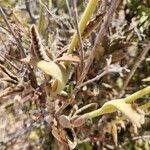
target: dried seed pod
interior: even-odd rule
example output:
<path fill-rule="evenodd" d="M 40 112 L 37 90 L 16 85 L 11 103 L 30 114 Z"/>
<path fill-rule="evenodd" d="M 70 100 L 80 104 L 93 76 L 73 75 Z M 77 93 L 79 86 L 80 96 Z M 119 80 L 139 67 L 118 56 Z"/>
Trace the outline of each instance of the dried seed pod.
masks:
<path fill-rule="evenodd" d="M 37 29 L 35 25 L 32 25 L 30 29 L 31 41 L 33 49 L 33 52 L 36 57 L 40 60 L 50 61 L 50 59 L 46 53 L 46 52 L 42 44 L 40 36 Z"/>

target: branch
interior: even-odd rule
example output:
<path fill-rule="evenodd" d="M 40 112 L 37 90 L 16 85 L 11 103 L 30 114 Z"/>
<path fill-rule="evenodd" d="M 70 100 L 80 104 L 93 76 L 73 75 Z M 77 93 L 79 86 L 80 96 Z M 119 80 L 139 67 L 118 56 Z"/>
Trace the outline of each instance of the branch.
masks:
<path fill-rule="evenodd" d="M 131 79 L 134 74 L 136 70 L 145 58 L 146 55 L 150 49 L 150 41 L 145 48 L 141 53 L 134 64 L 132 69 L 130 73 L 125 81 L 124 85 L 120 94 L 119 97 L 122 97 L 124 94 L 126 88 Z"/>
<path fill-rule="evenodd" d="M 95 41 L 94 46 L 89 57 L 87 61 L 87 63 L 86 63 L 80 78 L 78 82 L 79 85 L 79 83 L 81 84 L 84 80 L 86 76 L 93 61 L 95 52 L 96 52 L 96 49 L 100 47 L 103 41 L 105 34 L 106 36 L 107 31 L 112 19 L 112 16 L 117 8 L 120 2 L 120 0 L 114 0 L 109 10 L 104 18 L 104 21 L 97 36 Z"/>
<path fill-rule="evenodd" d="M 84 64 L 83 60 L 84 62 L 83 48 L 83 44 L 81 35 L 78 24 L 78 15 L 77 11 L 76 0 L 74 0 L 73 3 L 74 16 L 75 24 L 76 29 L 79 41 L 80 47 L 81 47 L 81 51 L 79 52 L 81 59 L 81 71 L 83 68 L 83 62 Z"/>
<path fill-rule="evenodd" d="M 98 3 L 98 0 L 90 0 L 86 8 L 86 10 L 85 10 L 79 23 L 79 30 L 81 34 L 82 34 L 82 33 L 84 30 L 87 24 L 87 23 L 92 15 L 94 11 L 95 10 Z M 73 36 L 73 37 L 69 46 L 69 48 L 67 52 L 67 54 L 72 54 L 72 53 L 74 49 L 78 44 L 78 38 L 77 31 Z"/>
<path fill-rule="evenodd" d="M 4 12 L 2 8 L 3 7 L 0 7 L 0 11 L 5 22 L 8 28 L 16 41 L 18 45 L 18 47 L 21 53 L 21 57 L 24 58 L 25 57 L 25 53 L 23 47 L 22 47 L 20 39 L 17 38 L 14 31 L 12 29 L 10 23 L 9 23 L 5 13 Z"/>

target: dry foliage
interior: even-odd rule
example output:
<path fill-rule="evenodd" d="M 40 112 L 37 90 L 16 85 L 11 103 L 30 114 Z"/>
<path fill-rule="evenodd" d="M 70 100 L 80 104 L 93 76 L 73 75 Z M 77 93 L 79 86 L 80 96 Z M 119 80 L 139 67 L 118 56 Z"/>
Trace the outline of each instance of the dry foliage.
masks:
<path fill-rule="evenodd" d="M 120 149 L 124 150 L 129 149 L 150 149 L 150 122 L 149 117 L 150 97 L 149 99 L 150 89 L 150 5 L 148 0 L 139 1 L 131 0 L 85 0 L 81 1 L 45 0 L 0 0 L 0 150 L 14 150 L 31 149 L 35 150 L 40 149 L 46 150 L 69 149 L 87 150 L 96 149 Z"/>

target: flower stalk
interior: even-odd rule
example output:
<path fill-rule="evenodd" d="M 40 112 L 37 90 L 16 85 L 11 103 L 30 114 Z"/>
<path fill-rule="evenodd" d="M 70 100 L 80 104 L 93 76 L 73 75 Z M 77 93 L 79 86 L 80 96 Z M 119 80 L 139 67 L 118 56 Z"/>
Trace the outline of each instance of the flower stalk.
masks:
<path fill-rule="evenodd" d="M 95 10 L 98 3 L 98 0 L 90 0 L 85 10 L 79 23 L 79 30 L 81 34 L 81 36 L 83 32 L 87 24 L 87 23 Z M 77 32 L 75 32 L 73 36 L 67 52 L 67 54 L 72 54 L 75 47 L 76 48 L 77 46 L 79 41 L 78 38 Z"/>

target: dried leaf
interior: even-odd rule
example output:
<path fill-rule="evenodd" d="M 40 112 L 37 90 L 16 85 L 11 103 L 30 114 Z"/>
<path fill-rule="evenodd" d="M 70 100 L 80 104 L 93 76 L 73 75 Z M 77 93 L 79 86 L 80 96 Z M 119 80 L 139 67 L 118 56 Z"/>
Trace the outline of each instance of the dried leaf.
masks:
<path fill-rule="evenodd" d="M 116 51 L 112 53 L 112 63 L 116 63 L 116 62 L 120 61 L 126 57 L 126 53 L 125 53 L 122 51 Z"/>
<path fill-rule="evenodd" d="M 103 55 L 105 50 L 103 46 L 101 45 L 102 44 L 98 45 L 95 51 L 95 55 L 94 53 L 95 56 L 94 56 L 97 61 L 100 61 Z"/>
<path fill-rule="evenodd" d="M 67 139 L 70 150 L 73 150 L 77 145 L 77 139 L 74 129 L 71 129 L 73 138 L 73 142 L 72 140 L 70 140 L 69 136 Z"/>
<path fill-rule="evenodd" d="M 85 38 L 89 36 L 93 31 L 94 29 L 98 27 L 102 20 L 104 15 L 105 15 L 105 13 L 100 11 L 99 11 L 93 19 L 89 21 L 82 34 L 82 37 Z"/>
<path fill-rule="evenodd" d="M 116 147 L 118 144 L 118 140 L 117 127 L 114 123 L 112 126 L 112 134 L 115 145 Z"/>
<path fill-rule="evenodd" d="M 60 124 L 65 128 L 70 128 L 71 126 L 71 125 L 70 121 L 68 117 L 64 115 L 61 115 L 58 119 Z"/>
<path fill-rule="evenodd" d="M 72 55 L 66 55 L 61 57 L 60 57 L 56 59 L 55 58 L 55 62 L 61 61 L 65 61 L 78 62 L 76 63 L 80 62 L 80 60 L 78 56 Z"/>
<path fill-rule="evenodd" d="M 65 133 L 64 131 L 57 128 L 58 127 L 53 126 L 52 129 L 52 133 L 53 135 L 59 142 L 64 143 L 66 142 Z"/>
<path fill-rule="evenodd" d="M 83 125 L 87 120 L 88 119 L 86 115 L 81 115 L 83 116 L 80 116 L 76 118 L 73 120 L 72 121 L 72 125 L 75 127 L 79 127 Z"/>

